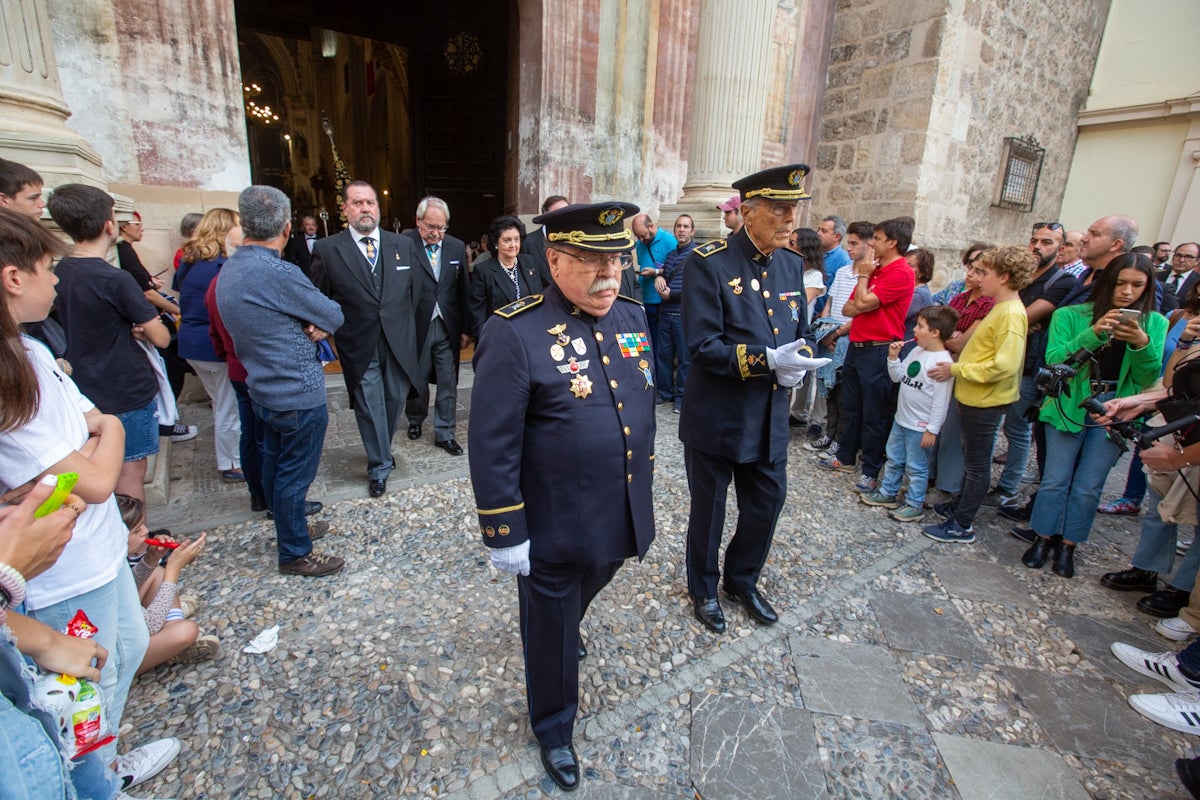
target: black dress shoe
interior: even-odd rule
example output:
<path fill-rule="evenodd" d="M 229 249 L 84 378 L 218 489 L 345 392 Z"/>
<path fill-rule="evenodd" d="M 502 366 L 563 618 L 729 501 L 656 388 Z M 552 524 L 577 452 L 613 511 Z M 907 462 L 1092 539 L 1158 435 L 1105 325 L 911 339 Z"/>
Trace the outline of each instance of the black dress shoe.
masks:
<path fill-rule="evenodd" d="M 369 493 L 372 498 L 379 497 L 385 493 L 386 489 L 386 479 L 371 479 L 369 482 Z"/>
<path fill-rule="evenodd" d="M 717 633 L 724 633 L 726 629 L 726 622 L 717 597 L 703 598 L 693 596 L 693 605 L 695 617 L 710 630 Z"/>
<path fill-rule="evenodd" d="M 1055 553 L 1051 567 L 1054 574 L 1064 578 L 1073 578 L 1075 572 L 1074 557 L 1076 545 L 1074 544 L 1063 542 Z"/>
<path fill-rule="evenodd" d="M 266 510 L 267 507 L 265 498 L 260 495 L 251 495 L 251 511 L 257 513 Z"/>
<path fill-rule="evenodd" d="M 458 456 L 463 455 L 464 451 L 460 444 L 454 439 L 450 439 L 448 440 L 435 442 L 435 446 L 444 450 L 449 454 L 453 456 Z"/>
<path fill-rule="evenodd" d="M 1168 585 L 1163 589 L 1141 598 L 1137 603 L 1138 610 L 1153 616 L 1164 619 L 1178 616 L 1180 610 L 1188 605 L 1190 598 L 1190 593 Z"/>
<path fill-rule="evenodd" d="M 1184 786 L 1194 798 L 1200 799 L 1200 757 L 1190 759 L 1178 758 L 1175 763 L 1177 774 Z"/>
<path fill-rule="evenodd" d="M 1056 558 L 1062 547 L 1062 537 L 1060 533 L 1050 537 L 1037 536 L 1032 546 L 1022 555 L 1022 563 L 1027 567 L 1033 569 L 1041 569 L 1052 555 Z"/>
<path fill-rule="evenodd" d="M 416 440 L 420 438 L 422 434 L 422 430 L 421 425 L 414 423 L 410 423 L 407 430 L 407 436 L 409 440 Z"/>
<path fill-rule="evenodd" d="M 745 592 L 734 591 L 726 588 L 726 594 L 734 601 L 745 605 L 750 616 L 760 623 L 769 625 L 778 621 L 778 615 L 764 597 L 756 589 Z"/>
<path fill-rule="evenodd" d="M 1100 583 L 1107 588 L 1118 591 L 1133 591 L 1154 592 L 1157 588 L 1157 573 L 1155 572 L 1134 567 L 1124 571 L 1108 573 L 1100 578 Z"/>
<path fill-rule="evenodd" d="M 305 516 L 310 516 L 320 512 L 323 508 L 323 503 L 316 501 L 305 501 L 305 506 L 304 510 Z M 267 519 L 274 519 L 274 515 L 272 511 L 268 509 L 267 514 Z"/>
<path fill-rule="evenodd" d="M 548 775 L 557 785 L 566 791 L 573 791 L 578 787 L 579 777 L 579 769 L 578 758 L 571 744 L 554 747 L 541 747 L 541 760 Z"/>

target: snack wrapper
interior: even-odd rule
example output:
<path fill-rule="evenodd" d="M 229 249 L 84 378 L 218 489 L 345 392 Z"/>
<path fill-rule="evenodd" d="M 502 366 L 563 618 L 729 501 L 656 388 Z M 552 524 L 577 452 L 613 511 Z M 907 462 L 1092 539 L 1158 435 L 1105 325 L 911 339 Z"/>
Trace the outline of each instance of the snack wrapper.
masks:
<path fill-rule="evenodd" d="M 38 704 L 56 719 L 65 750 L 72 760 L 111 742 L 115 737 L 110 721 L 104 710 L 103 694 L 99 685 L 92 681 L 58 673 L 46 673 L 36 681 L 34 695 Z M 80 609 L 66 627 L 65 634 L 81 638 L 92 638 L 98 630 Z"/>

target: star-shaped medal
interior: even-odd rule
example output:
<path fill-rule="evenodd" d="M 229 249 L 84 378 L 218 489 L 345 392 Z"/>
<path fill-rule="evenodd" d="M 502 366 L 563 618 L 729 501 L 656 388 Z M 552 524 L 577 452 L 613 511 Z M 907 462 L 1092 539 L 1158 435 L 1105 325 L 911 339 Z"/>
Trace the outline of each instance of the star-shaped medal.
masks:
<path fill-rule="evenodd" d="M 590 395 L 592 388 L 592 382 L 588 376 L 584 374 L 576 374 L 571 381 L 570 387 L 573 394 L 576 398 L 583 399 Z"/>

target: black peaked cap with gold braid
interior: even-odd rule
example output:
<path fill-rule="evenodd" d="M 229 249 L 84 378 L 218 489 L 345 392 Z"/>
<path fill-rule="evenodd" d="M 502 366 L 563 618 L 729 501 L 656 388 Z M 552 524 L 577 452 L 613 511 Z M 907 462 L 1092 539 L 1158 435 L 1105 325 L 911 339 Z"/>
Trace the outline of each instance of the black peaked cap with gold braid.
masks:
<path fill-rule="evenodd" d="M 631 216 L 639 213 L 639 206 L 624 202 L 609 202 L 594 204 L 574 204 L 534 217 L 533 223 L 545 226 L 547 245 L 564 244 L 587 250 L 606 252 L 621 252 L 631 250 L 635 245 L 634 238 L 624 223 Z"/>
<path fill-rule="evenodd" d="M 756 198 L 761 198 L 769 200 L 794 201 L 810 199 L 810 195 L 803 189 L 803 181 L 810 171 L 809 165 L 800 163 L 766 169 L 742 178 L 732 184 L 733 188 L 739 191 L 742 202 Z"/>

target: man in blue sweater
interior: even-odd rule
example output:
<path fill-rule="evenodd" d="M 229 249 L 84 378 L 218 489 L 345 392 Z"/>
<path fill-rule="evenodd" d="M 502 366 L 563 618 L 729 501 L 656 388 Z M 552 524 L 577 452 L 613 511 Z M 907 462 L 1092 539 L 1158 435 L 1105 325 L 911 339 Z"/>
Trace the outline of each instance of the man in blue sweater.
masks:
<path fill-rule="evenodd" d="M 247 385 L 255 414 L 265 427 L 260 452 L 264 490 L 274 515 L 280 572 L 316 577 L 336 573 L 344 567 L 344 559 L 312 551 L 312 538 L 326 533 L 327 525 L 310 529 L 305 519 L 305 497 L 318 469 L 328 419 L 324 375 L 315 344 L 343 325 L 341 306 L 321 293 L 297 266 L 279 257 L 290 236 L 291 203 L 281 191 L 267 186 L 250 186 L 241 193 L 238 204 L 245 241 L 225 263 L 218 278 L 216 293 L 219 311 L 248 374 Z"/>

